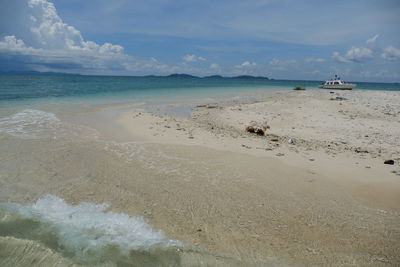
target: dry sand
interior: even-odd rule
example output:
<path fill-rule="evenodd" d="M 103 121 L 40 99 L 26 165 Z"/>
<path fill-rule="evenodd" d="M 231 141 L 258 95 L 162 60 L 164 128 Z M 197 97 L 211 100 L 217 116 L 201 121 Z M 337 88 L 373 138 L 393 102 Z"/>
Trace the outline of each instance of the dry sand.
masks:
<path fill-rule="evenodd" d="M 400 92 L 355 91 L 341 92 L 319 91 L 283 92 L 269 92 L 260 102 L 223 105 L 213 103 L 197 107 L 189 118 L 179 118 L 148 113 L 142 110 L 124 111 L 113 124 L 96 124 L 98 131 L 106 137 L 106 153 L 100 143 L 92 144 L 74 142 L 69 146 L 48 142 L 35 152 L 37 157 L 43 158 L 39 165 L 46 166 L 47 146 L 54 146 L 58 156 L 52 158 L 51 167 L 41 169 L 35 177 L 18 175 L 2 181 L 8 195 L 2 191 L 2 198 L 29 203 L 44 193 L 56 194 L 73 204 L 83 201 L 111 203 L 111 210 L 135 216 L 143 216 L 157 229 L 163 229 L 169 237 L 187 242 L 212 255 L 219 255 L 241 261 L 243 265 L 292 266 L 400 266 Z M 270 127 L 265 136 L 259 136 L 245 132 L 244 128 L 252 122 L 267 123 Z M 17 165 L 21 160 L 27 168 L 38 165 L 26 159 L 26 152 L 3 159 Z M 394 159 L 394 165 L 383 164 L 386 159 Z M 28 192 L 22 201 L 17 192 Z M 50 262 L 57 259 L 56 255 L 49 255 Z M 52 175 L 58 179 L 43 179 Z M 30 146 L 25 140 L 24 147 Z"/>

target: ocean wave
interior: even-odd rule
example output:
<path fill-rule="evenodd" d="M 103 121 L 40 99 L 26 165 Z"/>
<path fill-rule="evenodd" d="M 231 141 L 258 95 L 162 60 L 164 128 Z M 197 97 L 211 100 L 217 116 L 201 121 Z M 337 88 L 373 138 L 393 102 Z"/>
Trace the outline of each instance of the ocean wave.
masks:
<path fill-rule="evenodd" d="M 163 232 L 155 230 L 141 217 L 131 217 L 126 214 L 107 211 L 108 204 L 81 203 L 75 206 L 67 204 L 63 199 L 53 195 L 45 195 L 32 205 L 28 206 L 12 203 L 0 203 L 0 236 L 10 236 L 30 240 L 36 240 L 80 263 L 89 264 L 98 264 L 106 262 L 111 262 L 128 261 L 138 257 L 147 257 L 153 259 L 157 259 L 154 255 L 165 253 L 175 255 L 184 244 L 179 241 L 167 238 Z"/>

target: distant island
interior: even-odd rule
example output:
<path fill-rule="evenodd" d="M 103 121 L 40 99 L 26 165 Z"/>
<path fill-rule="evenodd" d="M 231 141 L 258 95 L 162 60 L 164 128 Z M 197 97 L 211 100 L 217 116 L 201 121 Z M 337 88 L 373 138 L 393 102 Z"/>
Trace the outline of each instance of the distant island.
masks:
<path fill-rule="evenodd" d="M 250 80 L 270 80 L 268 77 L 258 76 L 245 75 L 233 76 L 226 77 L 219 75 L 214 75 L 202 77 L 190 75 L 188 74 L 172 74 L 165 77 L 181 78 L 186 79 L 231 79 Z M 166 76 L 162 76 L 160 77 L 164 77 Z"/>
<path fill-rule="evenodd" d="M 0 75 L 38 75 L 57 76 L 81 76 L 81 74 L 72 73 L 54 72 L 48 72 L 30 71 L 0 71 Z"/>
<path fill-rule="evenodd" d="M 126 77 L 137 77 L 160 78 L 164 78 L 187 79 L 203 79 L 224 80 L 266 80 L 264 81 L 274 80 L 267 77 L 259 76 L 245 75 L 233 76 L 229 76 L 213 75 L 201 77 L 183 73 L 176 73 L 168 75 L 150 75 L 136 76 L 134 75 Z M 74 73 L 56 72 L 51 72 L 29 71 L 0 71 L 0 75 L 36 75 L 59 76 L 110 76 L 108 75 L 87 75 Z"/>
<path fill-rule="evenodd" d="M 136 76 L 132 75 L 127 77 L 138 77 L 161 78 L 167 78 L 190 79 L 212 79 L 217 80 L 221 79 L 246 80 L 274 80 L 267 77 L 259 76 L 244 75 L 234 76 L 229 76 L 213 75 L 201 77 L 188 74 L 184 74 L 174 73 L 166 76 L 160 75 L 150 75 Z M 52 72 L 27 71 L 0 71 L 0 75 L 37 75 L 60 76 L 98 76 L 96 75 L 85 75 L 72 73 Z M 97 75 L 100 76 L 109 76 L 107 75 Z"/>

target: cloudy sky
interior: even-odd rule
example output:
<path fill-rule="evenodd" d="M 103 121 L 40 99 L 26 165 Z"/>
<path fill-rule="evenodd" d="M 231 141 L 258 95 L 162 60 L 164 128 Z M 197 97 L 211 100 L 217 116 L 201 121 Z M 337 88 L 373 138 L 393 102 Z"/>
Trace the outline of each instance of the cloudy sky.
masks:
<path fill-rule="evenodd" d="M 28 70 L 66 72 L 86 74 L 131 75 L 185 73 L 203 76 L 212 74 L 231 75 L 249 74 L 266 76 L 278 79 L 302 79 L 323 80 L 337 73 L 348 80 L 400 82 L 400 0 L 338 0 L 334 1 L 316 0 L 158 0 L 139 1 L 135 0 L 67 0 L 0 0 L 0 71 L 24 71 Z"/>

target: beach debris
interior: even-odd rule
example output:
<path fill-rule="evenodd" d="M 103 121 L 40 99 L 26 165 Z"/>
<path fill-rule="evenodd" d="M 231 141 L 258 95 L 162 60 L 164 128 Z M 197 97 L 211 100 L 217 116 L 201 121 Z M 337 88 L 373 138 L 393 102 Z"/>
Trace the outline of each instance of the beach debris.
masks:
<path fill-rule="evenodd" d="M 330 100 L 343 101 L 348 99 L 343 97 L 337 96 L 335 98 L 331 97 L 333 98 L 330 98 Z"/>
<path fill-rule="evenodd" d="M 206 108 L 210 109 L 219 108 L 223 108 L 221 107 L 220 107 L 216 104 L 204 104 L 200 105 L 197 105 L 196 108 Z"/>
<path fill-rule="evenodd" d="M 288 143 L 290 144 L 294 144 L 294 140 L 292 138 L 288 138 Z"/>
<path fill-rule="evenodd" d="M 279 140 L 278 138 L 272 138 L 271 141 L 276 142 L 280 141 Z"/>
<path fill-rule="evenodd" d="M 390 159 L 391 160 L 386 160 L 385 159 L 384 164 L 393 165 L 394 165 L 394 160 Z"/>
<path fill-rule="evenodd" d="M 210 109 L 219 108 L 217 105 L 207 105 L 207 108 Z"/>
<path fill-rule="evenodd" d="M 286 154 L 282 153 L 277 153 L 276 156 L 284 156 Z"/>
<path fill-rule="evenodd" d="M 355 151 L 357 153 L 369 153 L 369 151 L 365 150 L 361 150 L 360 148 L 356 148 Z"/>
<path fill-rule="evenodd" d="M 261 125 L 254 121 L 251 121 L 249 126 L 246 127 L 245 130 L 250 133 L 254 133 L 258 135 L 263 136 L 265 135 L 267 129 L 270 129 L 270 126 L 265 122 L 262 124 Z"/>
<path fill-rule="evenodd" d="M 305 87 L 297 86 L 292 89 L 298 91 L 302 90 L 306 90 Z"/>

